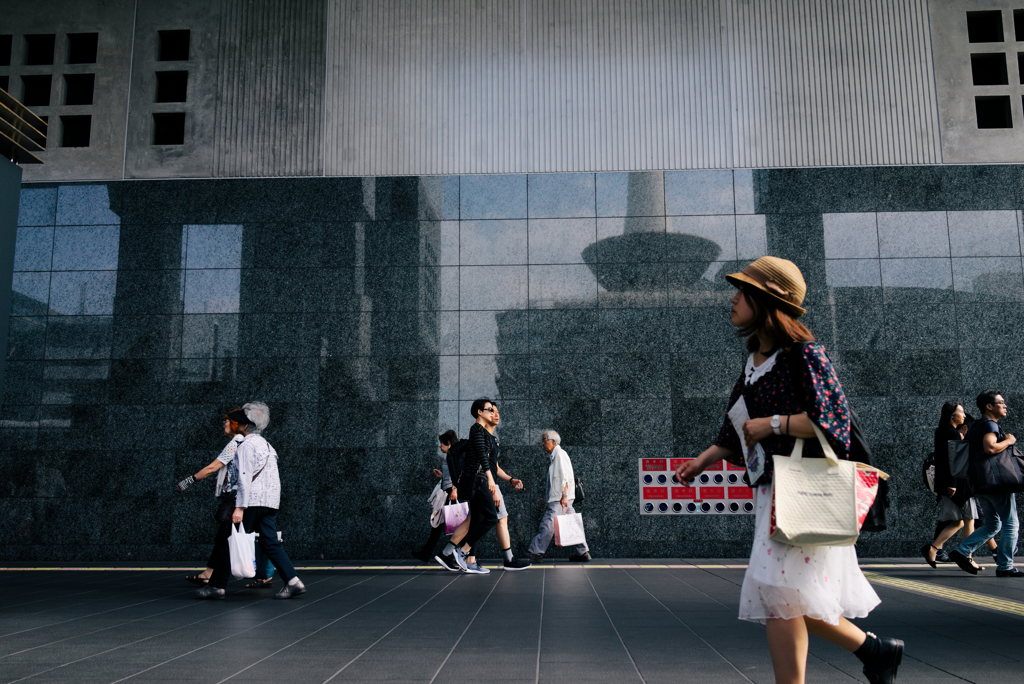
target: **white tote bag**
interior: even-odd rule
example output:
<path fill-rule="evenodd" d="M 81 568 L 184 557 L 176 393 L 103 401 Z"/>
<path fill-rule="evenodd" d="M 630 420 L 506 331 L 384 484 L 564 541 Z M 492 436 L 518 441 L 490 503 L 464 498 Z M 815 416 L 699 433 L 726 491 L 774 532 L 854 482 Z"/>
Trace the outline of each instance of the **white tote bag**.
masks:
<path fill-rule="evenodd" d="M 554 534 L 556 546 L 573 546 L 585 543 L 585 537 L 581 513 L 556 515 L 554 519 Z"/>
<path fill-rule="evenodd" d="M 231 534 L 228 539 L 229 552 L 231 563 L 231 572 L 234 578 L 240 579 L 254 577 L 256 573 L 255 560 L 255 541 L 256 533 L 245 532 L 243 524 L 232 524 Z"/>
<path fill-rule="evenodd" d="M 774 480 L 770 536 L 774 541 L 797 546 L 836 545 L 851 545 L 857 540 L 861 526 L 877 492 L 879 477 L 888 478 L 887 474 L 871 466 L 838 459 L 819 428 L 815 425 L 815 432 L 826 458 L 802 458 L 804 439 L 797 439 L 791 456 L 774 455 Z"/>

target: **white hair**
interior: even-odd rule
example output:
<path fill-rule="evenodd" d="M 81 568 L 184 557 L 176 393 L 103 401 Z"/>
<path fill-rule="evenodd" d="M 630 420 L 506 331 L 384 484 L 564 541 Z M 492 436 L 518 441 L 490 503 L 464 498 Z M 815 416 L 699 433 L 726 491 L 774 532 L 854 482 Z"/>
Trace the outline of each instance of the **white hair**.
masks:
<path fill-rule="evenodd" d="M 263 431 L 269 425 L 270 417 L 269 407 L 263 402 L 256 401 L 247 403 L 241 407 L 246 416 L 253 425 L 250 429 L 252 432 L 259 433 Z"/>
<path fill-rule="evenodd" d="M 554 430 L 549 429 L 543 431 L 541 435 L 542 439 L 551 439 L 557 444 L 555 445 L 560 445 L 561 439 L 559 433 Z"/>

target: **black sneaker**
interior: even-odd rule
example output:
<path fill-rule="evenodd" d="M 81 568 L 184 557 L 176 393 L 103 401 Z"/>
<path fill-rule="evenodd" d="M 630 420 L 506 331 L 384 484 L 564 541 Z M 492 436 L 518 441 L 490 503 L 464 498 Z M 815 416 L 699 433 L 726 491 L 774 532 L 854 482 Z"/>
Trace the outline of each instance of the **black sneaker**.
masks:
<path fill-rule="evenodd" d="M 283 600 L 293 598 L 305 593 L 306 589 L 304 585 L 300 580 L 294 584 L 287 584 L 279 591 L 274 595 L 274 599 Z"/>
<path fill-rule="evenodd" d="M 533 563 L 538 563 L 542 561 L 544 557 L 544 554 L 528 553 L 529 560 Z"/>
<path fill-rule="evenodd" d="M 948 554 L 944 549 L 940 549 L 936 554 L 935 562 L 940 563 L 952 563 L 953 561 L 949 558 Z"/>
<path fill-rule="evenodd" d="M 226 596 L 226 592 L 224 588 L 219 588 L 210 586 L 206 586 L 199 589 L 194 593 L 194 597 L 198 599 L 224 600 Z"/>
<path fill-rule="evenodd" d="M 591 562 L 592 558 L 589 552 L 585 552 L 582 554 L 574 554 L 569 556 L 568 560 L 571 562 Z"/>
<path fill-rule="evenodd" d="M 460 572 L 461 570 L 460 566 L 458 565 L 453 556 L 447 556 L 443 554 L 434 555 L 434 560 L 445 569 L 452 572 Z"/>
<path fill-rule="evenodd" d="M 1011 568 L 1006 570 L 996 570 L 996 577 L 1024 577 L 1024 572 L 1016 568 Z"/>
<path fill-rule="evenodd" d="M 523 570 L 530 567 L 531 563 L 524 559 L 514 558 L 510 561 L 505 561 L 502 568 L 506 571 L 516 571 Z"/>

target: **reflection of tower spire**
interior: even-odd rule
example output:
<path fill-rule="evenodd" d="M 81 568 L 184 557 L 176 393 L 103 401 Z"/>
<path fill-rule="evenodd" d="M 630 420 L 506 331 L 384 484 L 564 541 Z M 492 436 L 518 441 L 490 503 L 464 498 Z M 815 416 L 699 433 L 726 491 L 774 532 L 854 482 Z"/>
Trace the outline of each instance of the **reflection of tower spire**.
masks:
<path fill-rule="evenodd" d="M 635 172 L 628 174 L 627 185 L 626 216 L 631 217 L 645 216 L 644 217 L 656 216 L 660 214 L 657 198 L 658 194 L 650 191 L 651 187 L 662 183 L 660 173 L 654 172 Z M 625 233 L 643 232 L 636 222 L 626 221 Z"/>
<path fill-rule="evenodd" d="M 658 193 L 650 191 L 651 186 L 661 182 L 660 174 L 649 172 L 627 173 L 627 217 L 623 219 L 624 227 L 623 234 L 602 239 L 586 247 L 581 254 L 602 287 L 609 292 L 652 292 L 666 289 L 683 290 L 696 282 L 720 252 L 720 247 L 713 241 L 694 235 L 645 230 L 651 225 L 648 221 L 634 220 L 639 216 L 659 216 L 661 212 L 657 201 Z M 665 272 L 648 270 L 637 258 L 636 254 L 656 254 L 661 262 L 675 262 L 678 266 Z M 601 262 L 617 266 L 602 268 L 598 267 L 599 256 Z"/>

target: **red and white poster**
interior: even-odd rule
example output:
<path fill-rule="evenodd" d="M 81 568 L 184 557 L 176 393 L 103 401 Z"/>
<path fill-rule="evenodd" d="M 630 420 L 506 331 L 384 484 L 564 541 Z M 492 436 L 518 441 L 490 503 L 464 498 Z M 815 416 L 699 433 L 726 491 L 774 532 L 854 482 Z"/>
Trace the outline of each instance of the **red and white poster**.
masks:
<path fill-rule="evenodd" d="M 675 470 L 680 464 L 693 459 L 671 458 L 639 458 L 638 462 L 639 478 L 640 512 L 646 515 L 725 515 L 754 514 L 753 490 L 743 482 L 744 468 L 723 461 L 705 471 L 689 486 L 680 485 L 671 480 Z"/>

